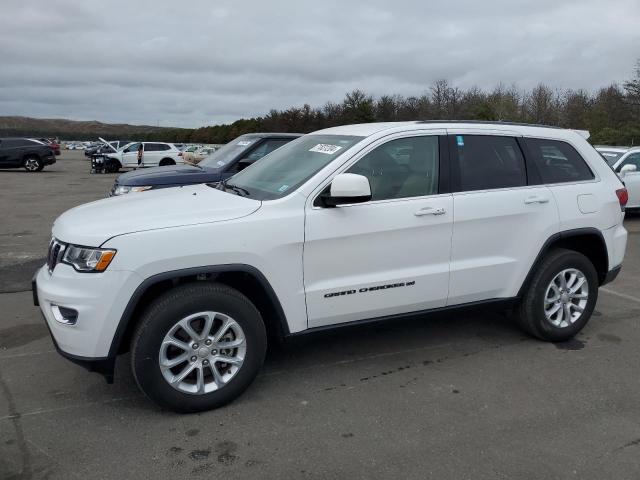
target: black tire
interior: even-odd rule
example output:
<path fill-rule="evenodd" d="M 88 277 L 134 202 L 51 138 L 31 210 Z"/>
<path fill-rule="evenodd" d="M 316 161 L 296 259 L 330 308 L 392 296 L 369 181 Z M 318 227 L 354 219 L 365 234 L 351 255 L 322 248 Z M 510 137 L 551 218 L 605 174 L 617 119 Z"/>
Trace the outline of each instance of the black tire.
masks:
<path fill-rule="evenodd" d="M 159 162 L 159 166 L 162 166 L 175 165 L 175 161 L 173 159 L 169 158 L 164 158 Z"/>
<path fill-rule="evenodd" d="M 121 170 L 121 165 L 119 161 L 115 160 L 108 160 L 106 161 L 105 162 L 105 172 L 108 173 L 117 173 Z"/>
<path fill-rule="evenodd" d="M 35 155 L 29 155 L 24 158 L 23 165 L 26 171 L 31 173 L 41 171 L 45 166 L 41 159 Z"/>
<path fill-rule="evenodd" d="M 554 249 L 545 256 L 536 268 L 534 273 L 519 304 L 514 311 L 519 326 L 528 333 L 542 340 L 553 342 L 560 342 L 569 340 L 585 327 L 591 316 L 597 301 L 599 284 L 598 276 L 595 267 L 587 257 L 573 250 L 561 249 Z M 581 315 L 573 324 L 562 327 L 555 326 L 546 318 L 544 308 L 547 289 L 553 279 L 562 271 L 569 268 L 576 269 L 583 273 L 588 283 L 588 296 L 587 303 Z"/>
<path fill-rule="evenodd" d="M 235 399 L 247 389 L 258 373 L 263 364 L 266 351 L 267 340 L 265 327 L 259 312 L 249 299 L 236 290 L 221 284 L 198 282 L 177 287 L 160 296 L 146 309 L 133 336 L 131 350 L 131 359 L 133 374 L 140 389 L 153 401 L 163 408 L 182 413 L 192 413 L 221 407 Z M 171 386 L 161 373 L 159 356 L 161 343 L 169 330 L 180 320 L 190 315 L 203 311 L 216 311 L 230 316 L 239 324 L 245 335 L 246 351 L 243 363 L 235 375 L 220 389 L 205 394 L 195 394 L 185 393 Z"/>

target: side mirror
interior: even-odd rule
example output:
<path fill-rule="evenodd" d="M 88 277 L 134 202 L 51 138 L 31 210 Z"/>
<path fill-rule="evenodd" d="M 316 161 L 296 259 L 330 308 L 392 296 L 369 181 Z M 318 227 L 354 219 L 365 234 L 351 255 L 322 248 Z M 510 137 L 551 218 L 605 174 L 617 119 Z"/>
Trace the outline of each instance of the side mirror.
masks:
<path fill-rule="evenodd" d="M 349 173 L 343 173 L 336 176 L 332 181 L 329 189 L 329 193 L 322 196 L 322 200 L 325 207 L 335 207 L 339 205 L 361 203 L 371 200 L 372 195 L 368 178 L 362 175 Z"/>
<path fill-rule="evenodd" d="M 620 176 L 624 176 L 628 173 L 637 171 L 637 166 L 633 164 L 625 164 L 620 170 Z"/>

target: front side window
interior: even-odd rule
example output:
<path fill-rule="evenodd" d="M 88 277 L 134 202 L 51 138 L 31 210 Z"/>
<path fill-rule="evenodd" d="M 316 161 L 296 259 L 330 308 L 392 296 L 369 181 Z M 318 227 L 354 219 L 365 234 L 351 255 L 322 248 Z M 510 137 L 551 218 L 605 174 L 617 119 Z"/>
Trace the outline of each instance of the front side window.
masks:
<path fill-rule="evenodd" d="M 137 152 L 138 148 L 139 150 L 140 143 L 132 143 L 126 147 L 124 151 L 125 153 L 132 152 Z"/>
<path fill-rule="evenodd" d="M 630 164 L 631 165 L 635 165 L 637 169 L 638 170 L 635 171 L 640 172 L 640 152 L 636 153 L 634 153 L 629 155 L 616 169 L 617 173 L 618 171 L 619 173 L 623 166 Z"/>
<path fill-rule="evenodd" d="M 565 142 L 554 140 L 526 138 L 525 141 L 532 158 L 534 164 L 539 172 L 542 182 L 547 184 L 573 182 L 589 180 L 593 179 L 594 175 L 581 156 L 572 146 Z"/>
<path fill-rule="evenodd" d="M 262 200 L 270 200 L 280 198 L 292 192 L 308 180 L 314 175 L 363 138 L 358 136 L 330 135 L 306 135 L 289 143 L 274 151 L 260 161 L 255 163 L 233 176 L 227 183 L 241 189 L 251 198 Z"/>
<path fill-rule="evenodd" d="M 453 149 L 454 155 L 452 167 L 454 182 L 458 182 L 455 191 L 470 191 L 518 187 L 527 185 L 525 161 L 519 146 L 515 138 L 504 136 L 476 135 L 454 135 Z"/>
<path fill-rule="evenodd" d="M 438 190 L 439 152 L 438 136 L 417 136 L 392 140 L 376 148 L 367 154 L 346 171 L 349 173 L 359 174 L 367 177 L 371 186 L 372 201 L 422 196 L 436 194 Z"/>

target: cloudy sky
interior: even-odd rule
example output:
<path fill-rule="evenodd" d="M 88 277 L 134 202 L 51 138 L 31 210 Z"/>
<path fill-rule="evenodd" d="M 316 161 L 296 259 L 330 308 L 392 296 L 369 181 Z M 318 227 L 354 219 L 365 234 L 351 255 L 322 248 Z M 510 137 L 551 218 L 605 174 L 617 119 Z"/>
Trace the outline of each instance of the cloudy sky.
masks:
<path fill-rule="evenodd" d="M 196 127 L 264 114 L 272 109 L 308 103 L 314 106 L 341 100 L 346 92 L 358 87 L 374 95 L 389 93 L 420 95 L 436 79 L 445 78 L 456 86 L 490 88 L 500 82 L 528 88 L 542 81 L 555 87 L 593 89 L 629 78 L 640 52 L 640 0 L 471 0 L 440 2 L 413 0 L 351 2 L 336 0 L 165 1 L 103 0 L 2 0 L 0 23 L 0 114 L 173 126 Z"/>

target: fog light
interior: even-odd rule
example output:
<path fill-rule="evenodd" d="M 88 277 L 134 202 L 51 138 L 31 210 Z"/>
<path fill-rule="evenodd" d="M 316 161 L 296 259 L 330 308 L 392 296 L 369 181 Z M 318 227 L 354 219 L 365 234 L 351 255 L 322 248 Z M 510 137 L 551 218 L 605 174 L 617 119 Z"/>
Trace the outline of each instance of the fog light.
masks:
<path fill-rule="evenodd" d="M 57 322 L 67 325 L 75 325 L 78 317 L 78 311 L 74 309 L 59 306 L 55 305 L 51 305 L 52 312 L 55 319 Z"/>

